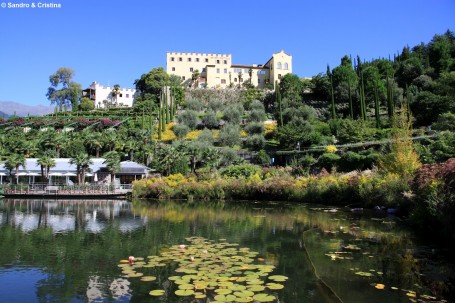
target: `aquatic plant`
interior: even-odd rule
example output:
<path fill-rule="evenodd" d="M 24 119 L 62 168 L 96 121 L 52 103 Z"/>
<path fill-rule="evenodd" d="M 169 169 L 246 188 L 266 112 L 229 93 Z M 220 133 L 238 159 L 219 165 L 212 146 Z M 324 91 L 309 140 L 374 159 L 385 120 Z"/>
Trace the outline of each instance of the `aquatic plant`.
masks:
<path fill-rule="evenodd" d="M 162 251 L 159 256 L 149 256 L 145 259 L 141 257 L 135 258 L 133 263 L 129 260 L 121 260 L 119 266 L 126 279 L 139 278 L 143 282 L 153 282 L 157 279 L 164 289 L 153 289 L 148 293 L 152 296 L 162 297 L 171 295 L 173 293 L 177 296 L 199 299 L 210 298 L 210 302 L 271 302 L 276 300 L 277 296 L 276 291 L 284 288 L 283 283 L 289 278 L 281 275 L 268 275 L 274 270 L 274 266 L 264 263 L 264 258 L 258 258 L 258 252 L 251 251 L 248 247 L 238 247 L 238 244 L 231 244 L 222 239 L 216 242 L 199 237 L 193 237 L 185 239 L 191 244 L 174 245 Z M 164 272 L 169 274 L 168 277 L 148 275 L 150 273 L 159 274 Z M 157 270 L 165 266 L 167 270 Z"/>

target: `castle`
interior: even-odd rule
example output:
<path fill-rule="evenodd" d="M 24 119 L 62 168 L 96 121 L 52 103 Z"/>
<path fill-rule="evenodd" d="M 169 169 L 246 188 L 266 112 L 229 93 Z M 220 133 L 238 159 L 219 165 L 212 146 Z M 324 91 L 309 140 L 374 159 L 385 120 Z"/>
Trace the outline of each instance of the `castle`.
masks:
<path fill-rule="evenodd" d="M 94 81 L 87 89 L 83 90 L 83 96 L 91 99 L 94 103 L 96 108 L 105 108 L 111 106 L 120 107 L 118 106 L 128 107 L 132 107 L 134 102 L 136 93 L 136 89 L 126 88 L 120 88 L 117 94 L 113 93 L 114 87 L 109 86 L 105 87 Z"/>
<path fill-rule="evenodd" d="M 217 88 L 237 87 L 242 85 L 246 82 L 251 82 L 254 87 L 261 88 L 274 87 L 275 81 L 279 81 L 285 74 L 292 73 L 292 56 L 282 51 L 273 54 L 271 58 L 264 64 L 259 64 L 245 65 L 232 63 L 232 56 L 228 54 L 192 53 L 167 52 L 166 65 L 166 70 L 169 75 L 176 75 L 181 77 L 182 81 L 190 86 L 198 87 Z"/>

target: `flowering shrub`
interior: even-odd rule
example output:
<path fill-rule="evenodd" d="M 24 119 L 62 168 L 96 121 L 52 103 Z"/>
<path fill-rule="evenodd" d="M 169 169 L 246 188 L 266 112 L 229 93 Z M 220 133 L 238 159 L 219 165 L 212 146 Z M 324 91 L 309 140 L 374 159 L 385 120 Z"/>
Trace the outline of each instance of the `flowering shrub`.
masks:
<path fill-rule="evenodd" d="M 165 141 L 172 141 L 177 139 L 177 137 L 173 131 L 172 130 L 175 124 L 176 123 L 172 122 L 165 125 L 165 130 L 166 131 L 162 132 L 162 140 Z M 158 140 L 158 126 L 155 127 L 154 139 L 157 140 Z"/>
<path fill-rule="evenodd" d="M 328 153 L 333 153 L 337 152 L 337 149 L 335 145 L 327 145 L 325 148 L 325 152 Z"/>
<path fill-rule="evenodd" d="M 187 140 L 194 140 L 198 138 L 201 132 L 201 130 L 194 130 L 190 132 L 185 136 L 186 141 Z"/>
<path fill-rule="evenodd" d="M 265 123 L 264 126 L 264 135 L 267 139 L 275 137 L 277 129 L 277 121 L 270 123 Z"/>

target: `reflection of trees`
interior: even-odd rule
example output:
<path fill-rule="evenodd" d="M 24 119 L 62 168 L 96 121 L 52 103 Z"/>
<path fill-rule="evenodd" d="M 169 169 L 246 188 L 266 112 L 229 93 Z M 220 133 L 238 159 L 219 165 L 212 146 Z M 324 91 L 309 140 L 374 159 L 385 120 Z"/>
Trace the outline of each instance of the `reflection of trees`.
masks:
<path fill-rule="evenodd" d="M 22 264 L 38 268 L 47 273 L 47 277 L 38 283 L 36 293 L 39 302 L 68 302 L 77 298 L 83 301 L 90 281 L 96 281 L 97 288 L 107 299 L 110 295 L 109 285 L 121 275 L 116 264 L 131 255 L 144 257 L 157 254 L 170 245 L 185 243 L 185 238 L 191 236 L 202 236 L 212 240 L 223 238 L 259 252 L 259 256 L 276 265 L 276 272 L 290 277 L 279 299 L 283 302 L 315 302 L 313 297 L 318 297 L 317 302 L 331 302 L 326 298 L 321 297 L 324 292 L 319 289 L 304 249 L 309 249 L 311 259 L 341 286 L 359 283 L 360 278 L 349 271 L 349 267 L 373 268 L 384 272 L 384 279 L 390 287 L 400 278 L 405 284 L 419 282 L 413 278 L 402 279 L 416 269 L 408 255 L 397 259 L 397 252 L 413 244 L 404 240 L 408 235 L 399 233 L 379 222 L 355 220 L 360 229 L 359 239 L 369 238 L 362 247 L 376 257 L 362 256 L 355 261 L 343 263 L 347 268 L 340 268 L 325 255 L 328 250 L 339 249 L 341 243 L 347 244 L 352 238 L 351 234 L 339 232 L 341 226 L 349 227 L 349 222 L 342 213 L 333 214 L 296 205 L 286 207 L 270 204 L 229 203 L 225 202 L 181 203 L 168 201 L 153 203 L 135 202 L 132 210 L 116 210 L 109 204 L 97 213 L 96 218 L 105 224 L 103 229 L 96 233 L 88 232 L 86 216 L 94 212 L 91 203 L 65 204 L 57 203 L 54 208 L 46 207 L 46 203 L 37 203 L 35 208 L 23 203 L 5 203 L 2 209 L 3 214 L 0 229 L 0 264 L 14 264 L 19 256 Z M 49 214 L 68 214 L 61 209 L 69 209 L 75 220 L 76 228 L 61 234 L 54 232 L 45 222 Z M 39 227 L 26 233 L 10 223 L 15 211 L 39 213 Z M 148 298 L 149 285 L 131 279 L 132 296 L 129 302 L 142 302 Z M 121 228 L 119 217 L 128 219 L 135 218 L 145 223 L 141 227 L 126 231 Z M 302 240 L 303 232 L 317 225 L 325 234 L 312 233 L 304 248 Z M 156 276 L 173 276 L 172 267 L 161 267 L 156 269 Z M 376 291 L 366 282 L 369 291 Z"/>

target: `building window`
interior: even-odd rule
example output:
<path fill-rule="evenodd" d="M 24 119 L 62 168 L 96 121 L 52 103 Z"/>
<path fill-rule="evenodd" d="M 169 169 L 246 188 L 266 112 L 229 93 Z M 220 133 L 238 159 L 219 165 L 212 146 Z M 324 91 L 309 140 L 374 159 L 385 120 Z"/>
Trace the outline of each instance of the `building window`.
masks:
<path fill-rule="evenodd" d="M 202 68 L 202 72 L 206 72 L 206 68 Z"/>
<path fill-rule="evenodd" d="M 222 61 L 225 63 L 223 64 L 227 64 L 227 60 Z"/>
<path fill-rule="evenodd" d="M 189 58 L 187 59 L 189 63 L 190 62 L 192 61 L 192 58 Z"/>
<path fill-rule="evenodd" d="M 174 57 L 171 57 L 171 60 L 172 62 L 176 60 L 175 59 Z"/>
<path fill-rule="evenodd" d="M 218 67 L 216 70 L 217 75 L 218 74 L 220 73 L 220 69 Z"/>
<path fill-rule="evenodd" d="M 196 58 L 196 62 L 199 62 L 199 58 Z"/>
<path fill-rule="evenodd" d="M 226 79 L 221 79 L 221 84 L 226 84 Z"/>
<path fill-rule="evenodd" d="M 182 62 L 183 61 L 182 57 L 179 57 L 179 62 Z"/>
<path fill-rule="evenodd" d="M 277 69 L 282 69 L 282 65 L 281 62 L 278 62 L 277 65 Z"/>
<path fill-rule="evenodd" d="M 265 75 L 266 73 L 266 71 L 264 70 L 260 70 L 256 73 L 259 75 Z"/>
<path fill-rule="evenodd" d="M 234 73 L 237 73 L 242 72 L 242 69 L 238 68 L 235 68 L 234 71 Z"/>
<path fill-rule="evenodd" d="M 185 80 L 185 76 L 182 76 L 182 80 Z"/>
<path fill-rule="evenodd" d="M 284 63 L 284 69 L 287 70 L 288 70 L 288 63 Z"/>
<path fill-rule="evenodd" d="M 281 79 L 281 74 L 278 74 L 278 79 Z"/>
<path fill-rule="evenodd" d="M 191 72 L 193 72 L 193 68 L 191 66 L 190 71 Z"/>
<path fill-rule="evenodd" d="M 129 94 L 126 94 L 126 98 L 129 98 Z"/>
<path fill-rule="evenodd" d="M 224 74 L 227 74 L 227 69 L 224 69 Z"/>
<path fill-rule="evenodd" d="M 209 59 L 207 58 L 205 58 L 205 62 L 208 63 L 209 61 Z"/>
<path fill-rule="evenodd" d="M 220 62 L 220 60 L 216 60 L 216 63 L 219 64 Z"/>
<path fill-rule="evenodd" d="M 175 71 L 175 67 L 172 67 L 172 71 Z"/>
<path fill-rule="evenodd" d="M 249 73 L 249 69 L 244 69 L 244 73 L 247 74 Z"/>
<path fill-rule="evenodd" d="M 243 82 L 243 78 L 239 78 L 239 82 Z"/>
<path fill-rule="evenodd" d="M 261 79 L 258 79 L 258 84 L 261 83 Z"/>
<path fill-rule="evenodd" d="M 120 92 L 119 97 L 122 97 L 122 94 Z"/>
<path fill-rule="evenodd" d="M 237 78 L 234 78 L 234 82 L 237 82 Z"/>

